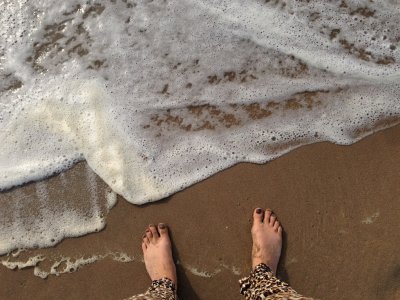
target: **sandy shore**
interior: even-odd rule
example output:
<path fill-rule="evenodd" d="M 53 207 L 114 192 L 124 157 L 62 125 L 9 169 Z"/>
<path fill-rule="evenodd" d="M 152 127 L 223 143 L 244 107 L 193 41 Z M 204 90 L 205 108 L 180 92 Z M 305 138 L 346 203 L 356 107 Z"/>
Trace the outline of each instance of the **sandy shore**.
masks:
<path fill-rule="evenodd" d="M 164 221 L 170 225 L 175 246 L 175 258 L 181 263 L 178 267 L 181 299 L 240 299 L 237 280 L 249 272 L 251 241 L 249 234 L 252 208 L 257 206 L 270 207 L 277 213 L 285 229 L 283 257 L 278 274 L 301 293 L 323 299 L 400 299 L 400 154 L 400 125 L 375 134 L 351 146 L 337 146 L 326 142 L 303 147 L 265 165 L 241 164 L 222 172 L 167 199 L 143 207 L 134 206 L 121 199 L 109 215 L 106 229 L 99 233 L 65 240 L 54 248 L 25 253 L 26 257 L 41 253 L 50 261 L 62 255 L 72 257 L 89 257 L 94 254 L 125 253 L 132 261 L 124 263 L 112 260 L 112 254 L 75 272 L 42 279 L 33 275 L 33 268 L 15 271 L 0 267 L 0 299 L 120 299 L 145 290 L 149 283 L 142 259 L 140 247 L 140 237 L 146 225 L 152 222 Z M 72 189 L 64 193 L 66 198 L 80 199 L 85 197 L 80 186 L 84 166 L 83 162 L 64 174 Z M 60 179 L 56 176 L 47 181 L 54 191 Z M 99 193 L 104 193 L 107 187 L 98 179 Z M 35 183 L 23 188 L 33 190 Z"/>

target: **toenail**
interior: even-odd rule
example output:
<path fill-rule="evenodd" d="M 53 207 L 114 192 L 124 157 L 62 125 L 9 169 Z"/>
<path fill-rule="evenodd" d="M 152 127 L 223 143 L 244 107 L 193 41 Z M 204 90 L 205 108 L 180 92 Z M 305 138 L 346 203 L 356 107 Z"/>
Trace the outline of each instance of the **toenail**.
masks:
<path fill-rule="evenodd" d="M 151 230 L 147 229 L 146 228 L 146 232 L 149 232 Z"/>
<path fill-rule="evenodd" d="M 166 227 L 164 223 L 160 223 L 159 226 L 159 228 L 164 229 Z"/>
<path fill-rule="evenodd" d="M 261 208 L 257 208 L 256 211 L 257 214 L 259 214 L 263 211 L 262 210 Z"/>

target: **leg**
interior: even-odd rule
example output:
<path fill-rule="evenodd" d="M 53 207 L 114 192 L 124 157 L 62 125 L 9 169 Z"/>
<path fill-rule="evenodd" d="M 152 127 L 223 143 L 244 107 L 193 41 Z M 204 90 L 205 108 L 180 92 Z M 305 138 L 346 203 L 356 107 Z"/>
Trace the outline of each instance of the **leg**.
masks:
<path fill-rule="evenodd" d="M 282 242 L 282 227 L 274 214 L 268 209 L 264 212 L 261 208 L 257 208 L 253 214 L 253 224 L 251 232 L 253 241 L 252 254 L 252 271 L 249 277 L 244 278 L 240 280 L 241 289 L 240 292 L 247 300 L 270 299 L 311 299 L 300 295 L 287 284 L 275 277 L 278 264 L 281 252 Z"/>
<path fill-rule="evenodd" d="M 173 300 L 177 299 L 176 294 L 177 279 L 176 272 L 176 268 L 173 260 L 172 253 L 171 242 L 169 237 L 168 230 L 165 224 L 160 223 L 157 227 L 151 224 L 146 230 L 146 232 L 143 237 L 142 247 L 146 269 L 152 281 L 150 288 L 146 292 L 146 293 L 130 297 L 129 300 Z"/>

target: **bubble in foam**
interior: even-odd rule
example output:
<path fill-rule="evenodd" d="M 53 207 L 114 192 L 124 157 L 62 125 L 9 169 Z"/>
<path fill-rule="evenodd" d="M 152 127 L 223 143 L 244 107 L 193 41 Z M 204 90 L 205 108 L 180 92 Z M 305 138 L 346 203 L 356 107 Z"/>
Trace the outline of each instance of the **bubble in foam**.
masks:
<path fill-rule="evenodd" d="M 6 26 L 1 26 L 0 61 L 0 163 L 1 167 L 0 190 L 61 172 L 82 159 L 117 193 L 136 205 L 158 200 L 241 161 L 263 163 L 304 144 L 325 140 L 341 144 L 350 144 L 376 130 L 395 124 L 400 114 L 399 93 L 399 13 L 393 1 L 370 2 L 362 5 L 357 1 L 250 1 L 245 5 L 240 1 L 161 1 L 143 2 L 121 1 L 94 3 L 76 0 L 63 3 L 47 0 L 39 3 L 28 1 L 5 1 L 0 17 Z M 45 188 L 39 186 L 36 193 L 41 207 L 42 225 L 34 227 L 34 232 L 43 232 L 43 238 L 25 238 L 23 222 L 5 226 L 1 231 L 0 253 L 21 246 L 29 247 L 52 245 L 64 237 L 99 230 L 104 226 L 103 210 L 98 207 L 97 191 L 91 174 L 87 173 L 87 180 L 92 188 L 87 199 L 93 209 L 88 219 L 60 208 L 60 217 L 67 226 L 49 229 L 45 224 L 51 217 L 46 208 L 50 201 Z M 107 194 L 108 208 L 115 204 L 117 194 Z M 3 237 L 12 232 L 19 232 L 13 242 Z M 21 197 L 18 206 L 27 205 Z M 76 230 L 84 220 L 88 224 Z"/>

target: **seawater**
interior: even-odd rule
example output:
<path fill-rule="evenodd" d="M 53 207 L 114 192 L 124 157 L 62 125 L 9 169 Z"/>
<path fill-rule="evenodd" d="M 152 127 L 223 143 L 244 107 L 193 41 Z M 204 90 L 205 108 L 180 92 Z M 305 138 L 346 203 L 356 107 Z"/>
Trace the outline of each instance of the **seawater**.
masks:
<path fill-rule="evenodd" d="M 264 163 L 302 145 L 323 141 L 345 145 L 353 143 L 373 132 L 397 123 L 400 115 L 400 2 L 396 0 L 368 1 L 353 0 L 325 1 L 192 0 L 148 1 L 113 0 L 109 1 L 30 1 L 2 0 L 0 6 L 0 189 L 4 190 L 60 172 L 83 160 L 117 193 L 133 204 L 140 204 L 156 201 L 239 162 Z M 104 219 L 99 214 L 85 221 L 73 216 L 67 205 L 61 219 L 52 213 L 44 214 L 46 222 L 35 220 L 34 216 L 13 214 L 11 225 L 3 220 L 0 230 L 0 253 L 6 253 L 16 248 L 50 246 L 67 236 L 81 235 L 104 227 Z M 15 211 L 33 203 L 23 197 L 7 200 L 7 211 Z M 45 188 L 37 188 L 43 211 L 51 204 Z M 110 194 L 109 207 L 116 201 Z"/>

